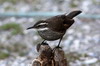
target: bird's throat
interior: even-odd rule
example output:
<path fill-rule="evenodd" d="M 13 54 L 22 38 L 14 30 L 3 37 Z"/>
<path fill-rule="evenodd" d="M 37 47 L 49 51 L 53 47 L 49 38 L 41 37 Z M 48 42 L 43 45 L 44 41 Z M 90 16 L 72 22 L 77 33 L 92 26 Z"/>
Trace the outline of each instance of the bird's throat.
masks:
<path fill-rule="evenodd" d="M 43 31 L 48 30 L 50 29 L 46 27 L 44 28 L 40 28 L 36 29 L 39 31 Z"/>

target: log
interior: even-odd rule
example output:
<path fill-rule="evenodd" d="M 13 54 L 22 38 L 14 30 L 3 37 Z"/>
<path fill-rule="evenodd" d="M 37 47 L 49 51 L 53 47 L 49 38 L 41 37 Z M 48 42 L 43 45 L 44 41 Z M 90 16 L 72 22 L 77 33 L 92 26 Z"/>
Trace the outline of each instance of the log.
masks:
<path fill-rule="evenodd" d="M 58 48 L 56 47 L 52 49 L 47 43 L 42 43 L 44 44 L 38 44 L 37 47 L 37 51 L 39 52 L 39 56 L 35 59 L 33 60 L 31 66 L 68 66 L 67 60 L 66 59 L 64 55 L 65 54 L 63 50 L 61 49 L 63 48 Z"/>

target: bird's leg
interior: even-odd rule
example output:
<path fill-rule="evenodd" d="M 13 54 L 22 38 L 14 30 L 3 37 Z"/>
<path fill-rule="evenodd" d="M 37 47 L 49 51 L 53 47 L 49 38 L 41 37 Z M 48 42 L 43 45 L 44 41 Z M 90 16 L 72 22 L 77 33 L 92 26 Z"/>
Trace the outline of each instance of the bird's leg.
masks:
<path fill-rule="evenodd" d="M 48 45 L 45 41 L 44 39 L 41 44 L 42 45 Z"/>
<path fill-rule="evenodd" d="M 61 41 L 63 37 L 61 37 L 57 46 L 55 47 L 57 48 L 61 48 L 60 45 Z"/>
<path fill-rule="evenodd" d="M 39 53 L 40 46 L 43 45 L 48 45 L 45 41 L 44 39 L 41 43 L 37 44 L 37 47 L 36 48 Z"/>
<path fill-rule="evenodd" d="M 45 43 L 45 40 L 43 40 L 42 43 Z"/>
<path fill-rule="evenodd" d="M 58 44 L 53 50 L 54 52 L 55 48 L 61 48 L 60 45 L 61 41 L 63 37 L 61 37 Z"/>

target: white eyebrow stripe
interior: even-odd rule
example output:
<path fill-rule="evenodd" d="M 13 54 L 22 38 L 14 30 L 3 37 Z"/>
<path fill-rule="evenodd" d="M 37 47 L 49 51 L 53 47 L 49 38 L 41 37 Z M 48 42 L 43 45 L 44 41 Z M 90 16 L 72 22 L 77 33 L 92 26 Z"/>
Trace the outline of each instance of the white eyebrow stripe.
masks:
<path fill-rule="evenodd" d="M 47 28 L 41 28 L 37 29 L 38 31 L 42 31 L 50 29 L 46 27 Z"/>
<path fill-rule="evenodd" d="M 49 23 L 39 23 L 41 24 L 37 24 L 40 25 L 47 25 Z"/>

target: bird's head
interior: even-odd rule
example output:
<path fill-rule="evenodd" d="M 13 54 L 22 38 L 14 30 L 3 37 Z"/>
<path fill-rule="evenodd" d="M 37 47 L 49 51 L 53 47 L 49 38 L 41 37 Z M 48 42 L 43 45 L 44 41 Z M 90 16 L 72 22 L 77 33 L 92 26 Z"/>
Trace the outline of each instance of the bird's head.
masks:
<path fill-rule="evenodd" d="M 26 29 L 33 29 L 42 30 L 49 29 L 47 28 L 48 24 L 45 20 L 41 20 L 39 21 L 35 24 L 32 26 Z"/>

